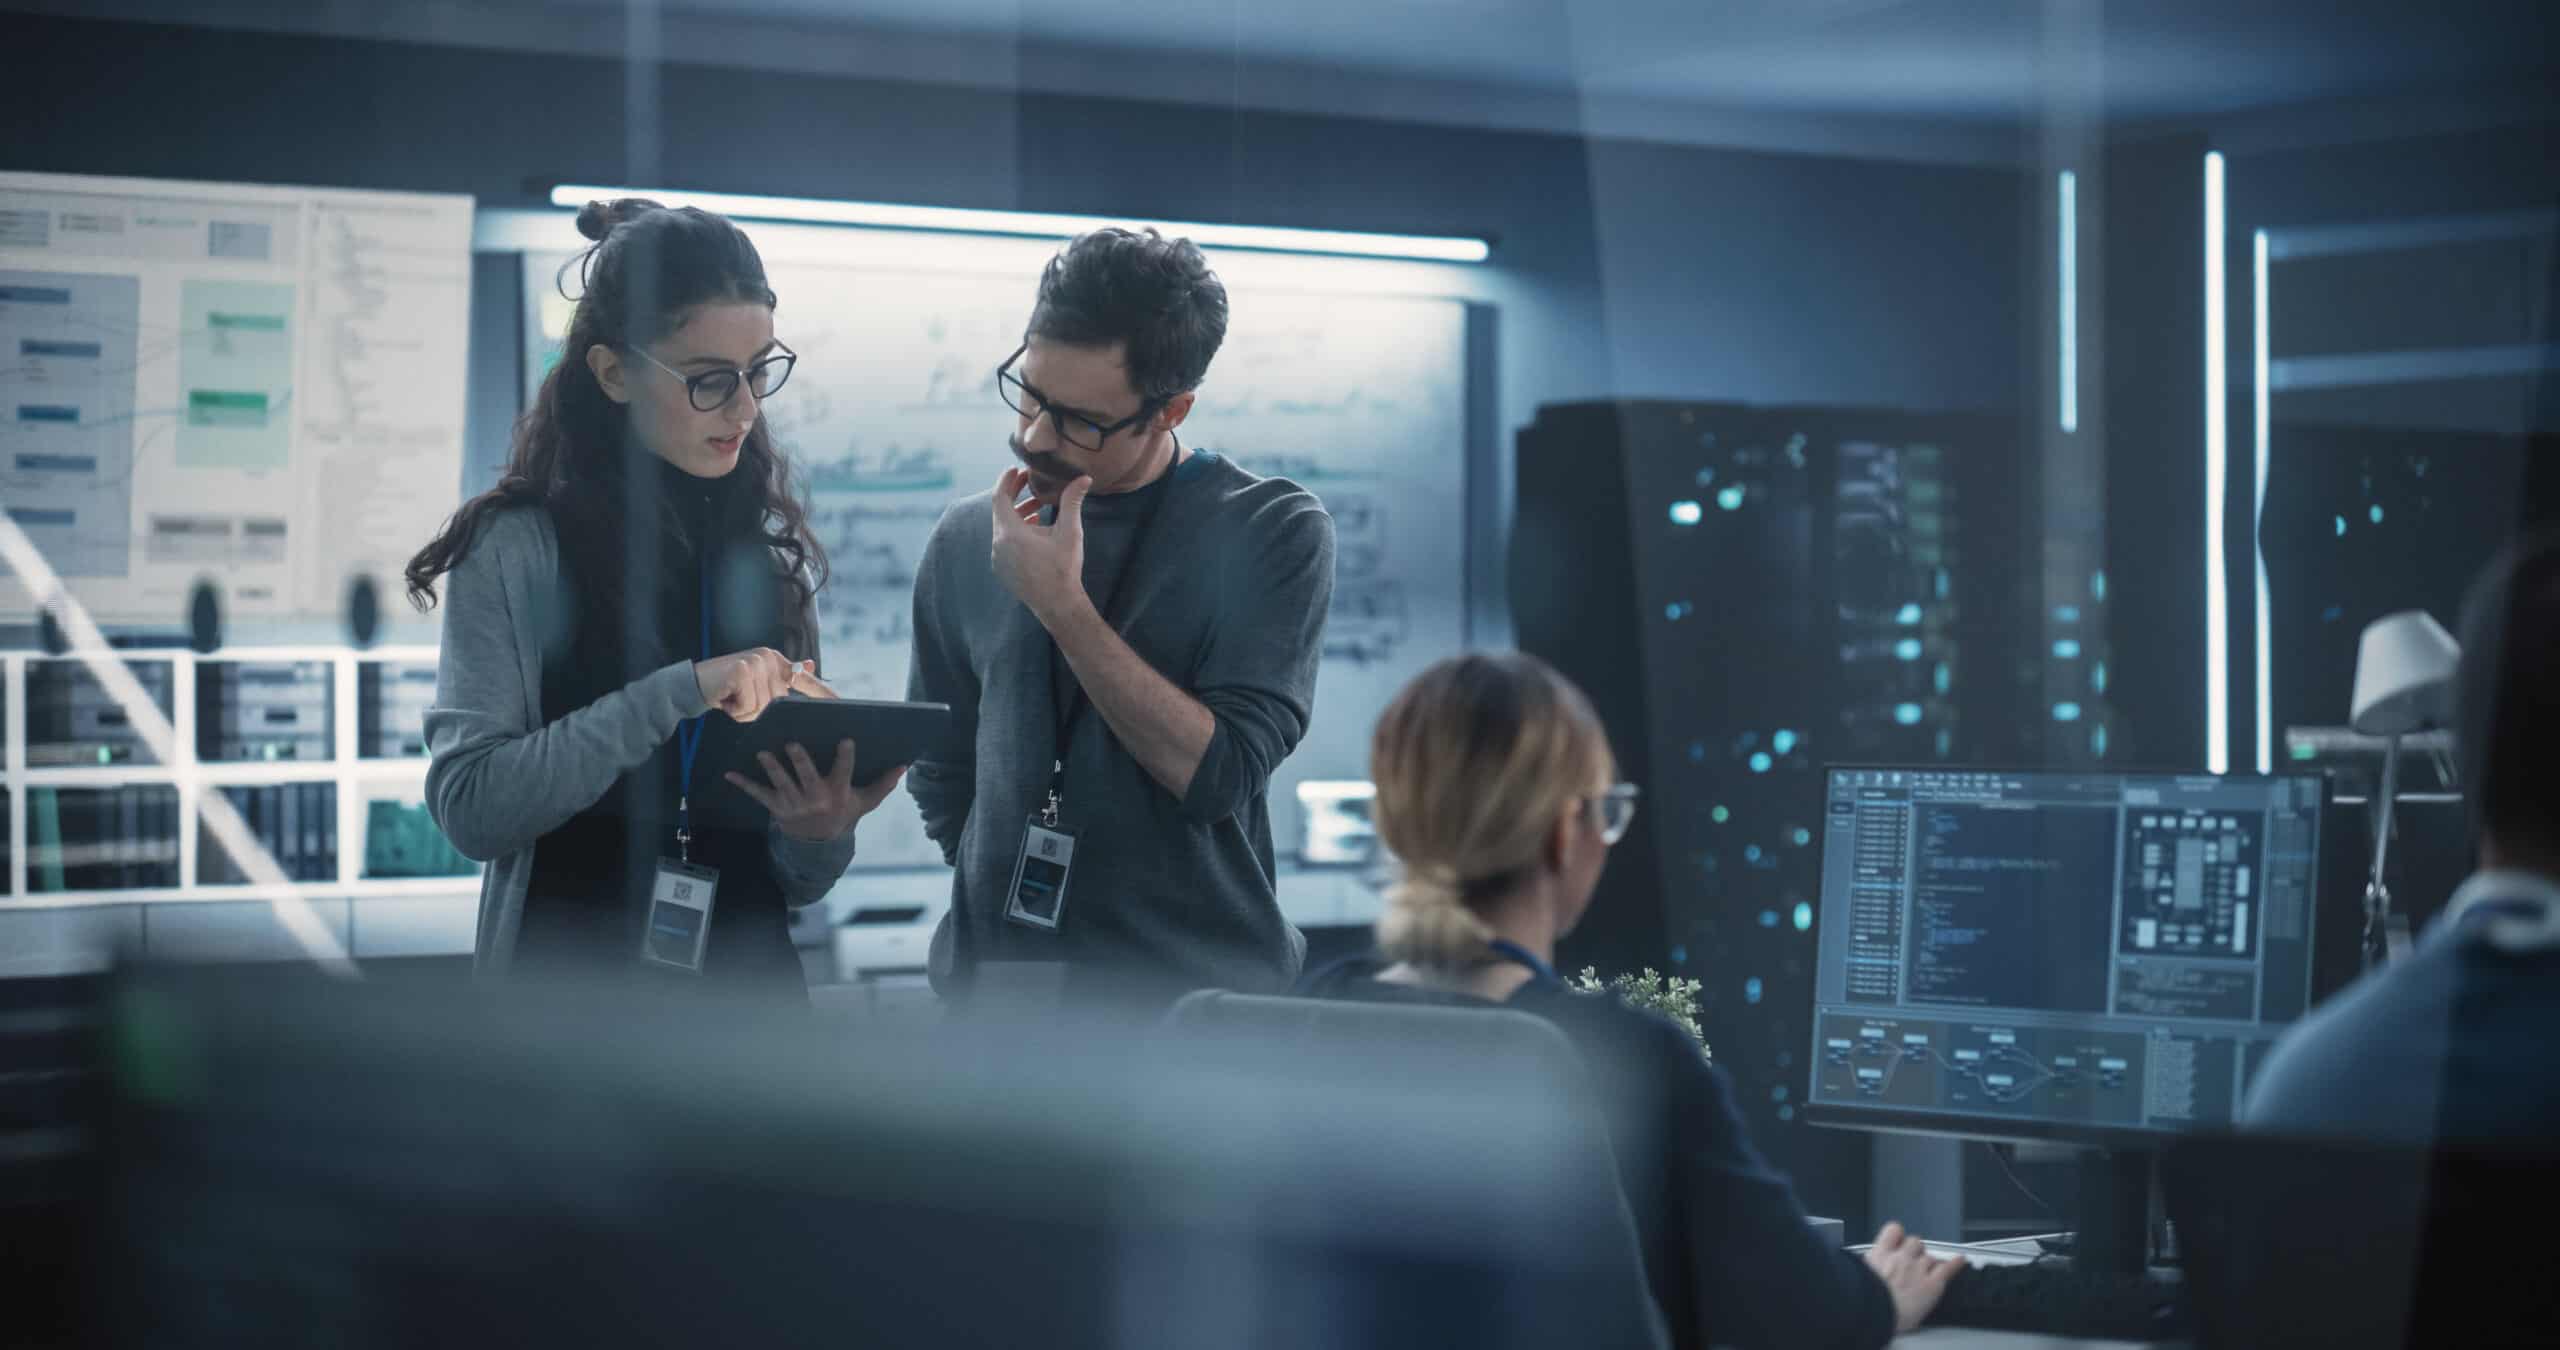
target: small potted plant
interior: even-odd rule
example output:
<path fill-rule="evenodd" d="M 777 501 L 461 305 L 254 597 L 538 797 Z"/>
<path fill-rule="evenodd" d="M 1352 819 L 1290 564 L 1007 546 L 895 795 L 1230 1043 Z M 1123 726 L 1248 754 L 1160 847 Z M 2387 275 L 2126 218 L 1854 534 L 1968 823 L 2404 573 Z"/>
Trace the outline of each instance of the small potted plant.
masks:
<path fill-rule="evenodd" d="M 1603 983 L 1594 967 L 1587 966 L 1567 983 L 1578 992 L 1612 995 L 1632 1007 L 1658 1013 L 1677 1023 L 1697 1042 L 1703 1056 L 1713 1058 L 1698 1020 L 1697 999 L 1703 987 L 1699 980 L 1664 976 L 1648 966 L 1639 974 L 1621 974 Z"/>

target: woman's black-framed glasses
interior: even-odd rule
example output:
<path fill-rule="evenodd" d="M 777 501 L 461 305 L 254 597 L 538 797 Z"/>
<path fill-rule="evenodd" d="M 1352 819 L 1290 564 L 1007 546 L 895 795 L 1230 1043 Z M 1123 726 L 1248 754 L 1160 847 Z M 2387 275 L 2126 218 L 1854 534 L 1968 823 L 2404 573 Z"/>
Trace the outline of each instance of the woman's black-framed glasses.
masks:
<path fill-rule="evenodd" d="M 1149 399 L 1133 415 L 1107 424 L 1080 410 L 1061 407 L 1048 401 L 1012 373 L 1012 369 L 1027 351 L 1027 342 L 1004 361 L 997 370 L 997 387 L 1006 405 L 1027 421 L 1046 415 L 1063 441 L 1085 451 L 1098 451 L 1111 436 L 1146 421 L 1171 400 L 1167 398 Z"/>
<path fill-rule="evenodd" d="M 744 369 L 719 369 L 689 375 L 662 362 L 643 349 L 633 348 L 642 358 L 684 382 L 689 402 L 696 411 L 715 412 L 731 403 L 742 383 L 760 400 L 769 398 L 784 385 L 796 363 L 796 355 L 777 341 L 773 352 Z"/>
<path fill-rule="evenodd" d="M 1605 845 L 1613 846 L 1622 840 L 1632 825 L 1640 797 L 1640 788 L 1634 784 L 1621 782 L 1601 793 L 1588 796 L 1584 800 L 1592 805 L 1595 819 Z"/>

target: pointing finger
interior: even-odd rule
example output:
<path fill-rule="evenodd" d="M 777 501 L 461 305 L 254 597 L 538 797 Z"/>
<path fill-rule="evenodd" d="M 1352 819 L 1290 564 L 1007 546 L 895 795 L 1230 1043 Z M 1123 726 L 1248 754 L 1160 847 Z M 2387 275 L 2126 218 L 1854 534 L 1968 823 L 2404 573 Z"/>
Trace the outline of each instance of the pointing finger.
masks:
<path fill-rule="evenodd" d="M 839 695 L 809 670 L 807 662 L 793 668 L 789 681 L 791 690 L 818 698 L 837 699 Z"/>

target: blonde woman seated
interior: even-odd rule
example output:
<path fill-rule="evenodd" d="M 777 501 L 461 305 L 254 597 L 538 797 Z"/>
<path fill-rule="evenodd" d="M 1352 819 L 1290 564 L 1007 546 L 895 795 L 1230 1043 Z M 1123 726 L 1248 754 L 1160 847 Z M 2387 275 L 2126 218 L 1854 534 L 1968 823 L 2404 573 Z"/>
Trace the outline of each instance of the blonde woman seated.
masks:
<path fill-rule="evenodd" d="M 1828 1246 L 1811 1231 L 1786 1179 L 1772 1171 L 1748 1139 L 1728 1081 L 1677 1024 L 1608 997 L 1571 992 L 1550 969 L 1555 944 L 1585 913 L 1608 851 L 1632 820 L 1636 790 L 1618 783 L 1602 726 L 1581 693 L 1545 663 L 1522 654 L 1474 654 L 1436 664 L 1406 688 L 1380 719 L 1371 749 L 1377 830 L 1406 870 L 1378 927 L 1378 952 L 1312 973 L 1298 988 L 1305 996 L 1377 1002 L 1506 1007 L 1549 1019 L 1581 1050 L 1599 1091 L 1654 1293 L 1678 1346 L 1875 1348 L 1921 1323 L 1963 1263 L 1933 1259 L 1918 1240 L 1889 1224 L 1864 1258 Z"/>

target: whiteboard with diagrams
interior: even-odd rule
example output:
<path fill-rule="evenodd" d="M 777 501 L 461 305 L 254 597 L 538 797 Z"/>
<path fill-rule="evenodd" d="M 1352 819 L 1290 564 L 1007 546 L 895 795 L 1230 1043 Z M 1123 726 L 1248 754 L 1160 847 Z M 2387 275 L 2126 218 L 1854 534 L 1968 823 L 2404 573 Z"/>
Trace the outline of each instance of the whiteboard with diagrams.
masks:
<path fill-rule="evenodd" d="M 1186 425 L 1185 444 L 1217 451 L 1256 473 L 1288 477 L 1321 497 L 1337 524 L 1337 578 L 1311 728 L 1270 789 L 1275 840 L 1292 854 L 1300 826 L 1295 787 L 1303 779 L 1366 779 L 1369 730 L 1391 695 L 1428 663 L 1461 650 L 1466 640 L 1466 314 L 1458 300 L 1234 290 L 1229 334 Z M 991 486 L 1008 463 L 1013 416 L 997 399 L 992 372 L 1021 340 L 1035 277 L 921 272 L 769 261 L 780 338 L 801 355 L 790 385 L 766 407 L 770 427 L 810 481 L 814 524 L 834 568 L 819 602 L 824 673 L 848 697 L 895 699 L 905 695 L 915 561 L 948 502 Z M 570 307 L 555 296 L 562 255 L 527 254 L 528 390 L 555 359 Z M 857 867 L 940 866 L 910 803 L 896 802 L 866 823 Z"/>
<path fill-rule="evenodd" d="M 93 616 L 110 624 L 179 628 L 195 583 L 213 581 L 232 619 L 338 626 L 353 578 L 369 575 L 388 600 L 425 520 L 440 520 L 457 505 L 462 451 L 473 212 L 470 197 L 32 174 L 0 174 L 0 491 L 10 519 Z M 0 585 L 0 619 L 31 617 L 33 596 Z"/>

